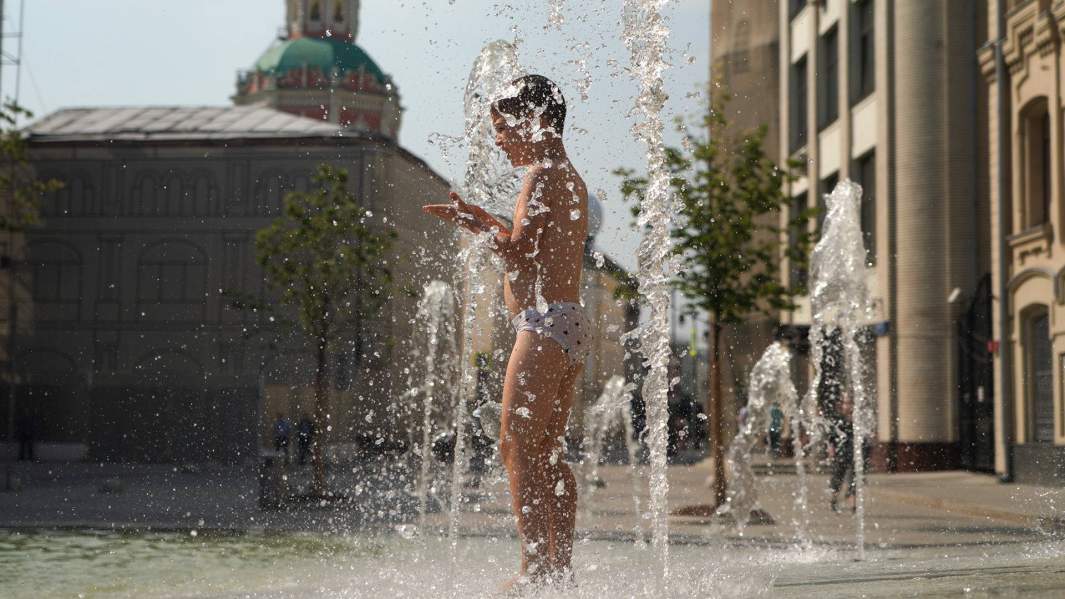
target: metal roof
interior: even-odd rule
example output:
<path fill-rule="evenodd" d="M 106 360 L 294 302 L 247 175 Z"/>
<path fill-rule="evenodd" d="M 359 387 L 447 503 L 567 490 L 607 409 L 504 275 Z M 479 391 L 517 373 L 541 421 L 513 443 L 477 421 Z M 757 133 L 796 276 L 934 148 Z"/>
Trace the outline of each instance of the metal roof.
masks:
<path fill-rule="evenodd" d="M 262 105 L 216 107 L 170 107 L 162 106 L 61 109 L 30 124 L 25 130 L 31 142 L 82 141 L 217 140 L 255 138 L 346 137 L 372 137 L 367 132 L 340 128 L 337 124 L 291 114 Z"/>

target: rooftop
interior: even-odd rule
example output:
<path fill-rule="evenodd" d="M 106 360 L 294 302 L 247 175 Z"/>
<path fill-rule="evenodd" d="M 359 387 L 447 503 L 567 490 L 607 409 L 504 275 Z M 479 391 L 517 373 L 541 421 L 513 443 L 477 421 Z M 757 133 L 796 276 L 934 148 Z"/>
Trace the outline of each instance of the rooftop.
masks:
<path fill-rule="evenodd" d="M 127 141 L 218 140 L 255 138 L 368 137 L 366 132 L 339 128 L 336 124 L 294 115 L 263 106 L 197 107 L 159 106 L 87 108 L 69 108 L 56 111 L 32 123 L 25 128 L 30 140 L 36 142 L 90 141 Z"/>

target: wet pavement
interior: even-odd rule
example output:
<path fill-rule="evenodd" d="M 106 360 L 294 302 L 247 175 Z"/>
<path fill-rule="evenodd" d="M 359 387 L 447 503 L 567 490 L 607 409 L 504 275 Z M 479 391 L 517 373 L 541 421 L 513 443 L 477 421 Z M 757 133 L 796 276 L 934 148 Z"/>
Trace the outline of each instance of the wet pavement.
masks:
<path fill-rule="evenodd" d="M 838 514 L 830 509 L 825 475 L 811 474 L 808 505 L 803 510 L 794 500 L 797 478 L 783 463 L 770 475 L 761 467 L 760 504 L 774 522 L 752 525 L 740 531 L 723 519 L 670 516 L 670 537 L 678 555 L 717 555 L 791 552 L 804 522 L 811 560 L 788 559 L 766 571 L 769 582 L 744 591 L 734 586 L 731 596 L 907 597 L 1000 596 L 1065 597 L 1065 520 L 1059 506 L 1065 505 L 1065 489 L 1000 483 L 993 476 L 963 472 L 870 475 L 866 507 L 866 561 L 855 561 L 855 518 L 848 510 Z M 61 529 L 207 530 L 345 532 L 410 530 L 417 504 L 404 490 L 411 469 L 377 462 L 346 466 L 333 472 L 332 489 L 342 490 L 352 501 L 338 505 L 306 502 L 287 510 L 261 510 L 258 506 L 259 483 L 256 466 L 203 465 L 194 467 L 72 464 L 20 464 L 13 471 L 22 489 L 0 493 L 0 528 L 19 530 Z M 584 547 L 631 547 L 635 538 L 649 537 L 646 488 L 640 485 L 638 516 L 628 467 L 603 465 L 599 473 L 606 486 L 583 489 L 579 508 L 577 562 L 593 559 Z M 459 522 L 462 533 L 472 539 L 501 539 L 500 552 L 515 551 L 514 530 L 505 481 L 499 472 L 486 474 L 479 489 L 468 489 Z M 706 464 L 670 467 L 670 509 L 704 503 L 709 498 Z M 420 534 L 448 529 L 448 513 L 435 504 Z M 309 484 L 309 468 L 290 472 L 290 488 L 296 493 Z M 447 496 L 446 480 L 437 479 L 441 499 Z M 331 596 L 326 593 L 291 593 L 278 596 Z M 646 568 L 654 570 L 653 561 L 645 555 Z"/>

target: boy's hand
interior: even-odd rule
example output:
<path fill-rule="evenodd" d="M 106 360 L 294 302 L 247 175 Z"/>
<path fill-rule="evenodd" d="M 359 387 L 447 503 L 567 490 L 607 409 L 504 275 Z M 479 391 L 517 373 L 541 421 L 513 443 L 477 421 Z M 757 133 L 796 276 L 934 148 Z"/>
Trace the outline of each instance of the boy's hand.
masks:
<path fill-rule="evenodd" d="M 450 196 L 452 203 L 446 204 L 432 204 L 423 206 L 423 212 L 427 213 L 447 221 L 461 226 L 474 233 L 481 233 L 485 231 L 473 214 L 472 207 L 464 203 L 456 193 L 452 192 Z"/>
<path fill-rule="evenodd" d="M 451 192 L 449 196 L 453 203 L 448 204 L 433 204 L 423 206 L 423 212 L 430 214 L 463 227 L 474 233 L 480 233 L 491 232 L 493 228 L 500 229 L 502 225 L 483 209 L 479 207 L 465 203 L 457 193 Z"/>

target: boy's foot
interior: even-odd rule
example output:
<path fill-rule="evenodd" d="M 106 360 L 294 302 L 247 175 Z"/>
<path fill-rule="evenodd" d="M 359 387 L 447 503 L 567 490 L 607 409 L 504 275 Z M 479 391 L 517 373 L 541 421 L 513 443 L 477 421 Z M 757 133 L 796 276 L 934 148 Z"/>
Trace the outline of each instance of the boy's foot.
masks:
<path fill-rule="evenodd" d="M 527 575 L 518 575 L 508 580 L 501 584 L 498 590 L 497 596 L 507 598 L 513 598 L 522 597 L 536 589 L 540 586 Z"/>

